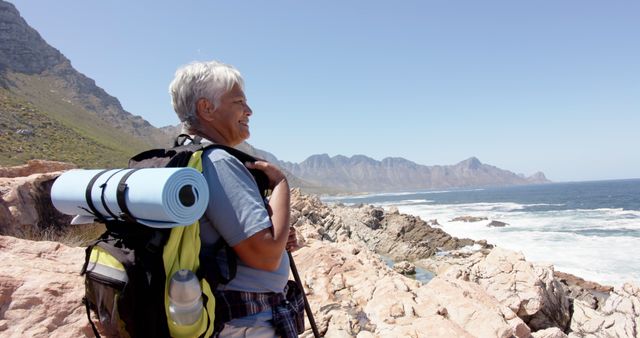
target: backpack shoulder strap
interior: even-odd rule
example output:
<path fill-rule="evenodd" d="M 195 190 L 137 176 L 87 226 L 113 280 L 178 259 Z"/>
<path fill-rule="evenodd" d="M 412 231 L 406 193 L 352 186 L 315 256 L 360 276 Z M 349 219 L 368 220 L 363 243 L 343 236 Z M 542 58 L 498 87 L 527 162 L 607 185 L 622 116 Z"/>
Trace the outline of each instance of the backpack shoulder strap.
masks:
<path fill-rule="evenodd" d="M 197 135 L 193 137 L 187 134 L 182 133 L 175 138 L 173 147 L 176 147 L 184 145 L 187 141 L 187 140 L 192 144 L 201 144 L 202 138 L 202 137 Z"/>
<path fill-rule="evenodd" d="M 254 162 L 260 159 L 239 150 L 235 148 L 218 144 L 209 144 L 202 148 L 203 152 L 210 149 L 222 149 L 234 157 L 238 159 L 241 163 L 250 162 Z M 249 171 L 256 181 L 260 192 L 263 197 L 267 197 L 270 191 L 269 186 L 269 179 L 263 171 L 255 169 L 249 169 Z"/>

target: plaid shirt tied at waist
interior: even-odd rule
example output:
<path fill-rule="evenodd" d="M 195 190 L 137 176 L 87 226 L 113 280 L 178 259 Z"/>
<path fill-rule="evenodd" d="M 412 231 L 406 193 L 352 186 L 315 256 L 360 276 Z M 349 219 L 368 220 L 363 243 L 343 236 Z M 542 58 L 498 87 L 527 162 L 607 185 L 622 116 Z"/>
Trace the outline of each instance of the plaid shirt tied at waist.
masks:
<path fill-rule="evenodd" d="M 285 338 L 293 338 L 304 332 L 304 300 L 302 291 L 294 281 L 288 281 L 283 293 L 257 293 L 237 291 L 215 291 L 216 304 L 215 331 L 219 333 L 223 328 L 225 323 L 231 320 L 259 313 L 264 311 L 271 310 L 273 318 L 273 324 L 278 335 Z"/>

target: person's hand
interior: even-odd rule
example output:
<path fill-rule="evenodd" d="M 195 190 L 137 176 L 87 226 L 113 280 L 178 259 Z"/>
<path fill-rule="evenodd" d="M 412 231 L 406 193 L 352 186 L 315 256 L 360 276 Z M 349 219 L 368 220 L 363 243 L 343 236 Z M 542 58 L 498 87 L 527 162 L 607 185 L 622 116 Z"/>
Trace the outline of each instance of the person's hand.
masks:
<path fill-rule="evenodd" d="M 301 247 L 298 242 L 295 228 L 292 225 L 289 229 L 289 233 L 287 242 L 286 246 L 286 250 L 290 251 L 288 252 L 293 252 L 297 250 Z"/>
<path fill-rule="evenodd" d="M 269 180 L 269 188 L 273 190 L 279 183 L 286 180 L 286 177 L 279 168 L 271 163 L 264 161 L 259 160 L 255 162 L 246 162 L 245 165 L 248 169 L 255 169 L 263 171 Z"/>

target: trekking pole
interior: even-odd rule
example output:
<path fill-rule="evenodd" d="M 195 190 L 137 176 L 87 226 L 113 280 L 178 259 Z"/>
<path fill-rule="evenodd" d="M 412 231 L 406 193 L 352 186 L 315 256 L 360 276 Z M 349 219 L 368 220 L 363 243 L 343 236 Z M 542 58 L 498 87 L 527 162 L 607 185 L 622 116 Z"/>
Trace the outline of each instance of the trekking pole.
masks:
<path fill-rule="evenodd" d="M 304 303 L 306 313 L 315 338 L 321 337 L 314 319 L 310 306 L 308 301 L 299 275 L 291 252 L 287 250 L 288 258 L 289 256 L 290 266 L 296 283 L 302 292 Z"/>

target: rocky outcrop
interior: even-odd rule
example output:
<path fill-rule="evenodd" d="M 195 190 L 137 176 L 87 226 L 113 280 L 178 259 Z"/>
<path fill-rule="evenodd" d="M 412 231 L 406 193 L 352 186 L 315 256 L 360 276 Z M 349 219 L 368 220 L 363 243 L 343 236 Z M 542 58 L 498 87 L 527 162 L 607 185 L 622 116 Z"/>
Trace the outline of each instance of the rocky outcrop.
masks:
<path fill-rule="evenodd" d="M 4 1 L 0 1 L 0 40 L 3 44 L 0 48 L 0 71 L 3 69 L 10 69 L 27 74 L 34 74 L 39 73 L 56 65 L 64 61 L 65 59 L 60 52 L 47 44 L 36 31 L 27 24 L 12 4 Z"/>
<path fill-rule="evenodd" d="M 512 312 L 493 298 L 483 293 L 478 285 L 460 280 L 449 280 L 437 277 L 427 285 L 401 276 L 395 273 L 370 251 L 349 241 L 338 243 L 316 240 L 311 240 L 307 246 L 294 254 L 302 276 L 321 334 L 329 337 L 529 337 L 530 332 L 526 325 Z"/>
<path fill-rule="evenodd" d="M 588 281 L 576 276 L 558 271 L 554 271 L 554 277 L 556 278 L 564 285 L 567 295 L 572 299 L 581 301 L 583 305 L 585 305 L 592 309 L 601 310 L 608 296 L 614 289 L 612 286 L 604 286 L 594 282 Z"/>
<path fill-rule="evenodd" d="M 293 253 L 321 334 L 327 337 L 478 337 L 529 337 L 529 331 L 525 324 L 506 307 L 493 298 L 484 294 L 478 285 L 460 280 L 434 279 L 430 284 L 425 285 L 395 273 L 368 249 L 350 242 L 334 243 L 309 238 L 307 246 Z M 84 290 L 82 278 L 78 273 L 84 258 L 84 249 L 70 248 L 55 242 L 35 242 L 0 236 L 0 259 L 10 263 L 0 266 L 0 331 L 9 336 L 50 337 L 90 337 L 92 333 L 81 300 Z M 312 336 L 309 329 L 302 337 Z"/>
<path fill-rule="evenodd" d="M 321 333 L 327 337 L 574 337 L 637 337 L 640 327 L 640 288 L 632 283 L 612 289 L 555 272 L 553 266 L 527 262 L 522 254 L 476 242 L 458 239 L 434 230 L 416 218 L 368 206 L 352 207 L 325 205 L 316 197 L 304 195 L 294 189 L 292 196 L 292 222 L 305 246 L 293 254 Z M 35 242 L 0 236 L 0 283 L 0 335 L 46 337 L 86 337 L 92 334 L 80 301 L 83 294 L 83 280 L 78 274 L 84 258 L 83 248 L 71 248 L 55 242 Z M 376 252 L 393 256 L 407 255 L 412 262 L 437 274 L 428 284 L 405 277 L 387 266 Z M 593 305 L 583 293 L 600 292 Z M 311 331 L 307 330 L 302 337 L 311 337 Z M 19 181 L 25 178 L 19 177 L 10 180 Z M 408 242 L 401 245 L 390 242 Z"/>
<path fill-rule="evenodd" d="M 12 237 L 0 236 L 0 296 L 0 336 L 5 337 L 91 337 L 93 333 L 88 323 L 85 309 L 81 301 L 84 294 L 83 279 L 79 274 L 84 258 L 84 248 L 71 248 L 55 242 L 37 242 L 17 239 Z"/>
<path fill-rule="evenodd" d="M 616 288 L 610 293 L 601 310 L 595 310 L 589 304 L 579 300 L 574 300 L 573 313 L 569 337 L 640 337 L 640 287 L 626 282 L 622 287 Z"/>
<path fill-rule="evenodd" d="M 365 205 L 354 207 L 335 205 L 330 209 L 315 196 L 302 194 L 296 189 L 293 194 L 292 217 L 293 223 L 297 225 L 310 224 L 313 232 L 312 237 L 333 241 L 337 241 L 348 238 L 362 242 L 370 249 L 377 253 L 387 256 L 395 260 L 414 260 L 429 257 L 442 250 L 452 250 L 475 244 L 473 240 L 456 238 L 449 235 L 441 229 L 432 227 L 417 217 L 396 212 L 388 213 L 381 208 Z"/>
<path fill-rule="evenodd" d="M 568 328 L 570 317 L 570 304 L 562 285 L 553 275 L 553 266 L 536 265 L 525 260 L 522 254 L 499 248 L 495 248 L 485 256 L 480 252 L 481 259 L 471 260 L 472 264 L 459 265 L 440 272 L 444 275 L 474 282 L 483 287 L 486 292 L 508 307 L 528 324 L 533 331 L 552 327 L 558 327 L 564 331 Z"/>
<path fill-rule="evenodd" d="M 416 269 L 415 265 L 407 261 L 403 261 L 401 262 L 395 263 L 393 266 L 393 270 L 401 274 L 406 275 L 412 275 L 416 273 Z"/>
<path fill-rule="evenodd" d="M 450 252 L 445 256 L 431 257 L 415 263 L 437 273 L 441 277 L 469 280 L 482 286 L 486 292 L 513 310 L 533 331 L 533 337 L 638 337 L 640 327 L 638 286 L 628 283 L 619 288 L 604 286 L 561 272 L 553 271 L 553 266 L 526 262 L 521 254 L 498 248 L 488 251 L 484 250 L 469 254 Z"/>
<path fill-rule="evenodd" d="M 6 178 L 25 177 L 34 174 L 48 173 L 67 170 L 75 168 L 77 167 L 72 164 L 63 162 L 42 160 L 29 160 L 25 165 L 9 167 L 0 167 L 0 178 Z"/>
<path fill-rule="evenodd" d="M 0 168 L 0 234 L 22 237 L 32 237 L 31 234 L 48 230 L 60 230 L 70 222 L 71 216 L 61 214 L 53 207 L 50 197 L 51 186 L 57 177 L 64 171 L 74 166 L 60 162 L 42 161 L 30 161 L 27 165 L 15 167 Z"/>
<path fill-rule="evenodd" d="M 440 283 L 458 290 L 463 290 L 462 298 L 475 298 L 474 304 L 487 297 L 497 302 L 502 308 L 490 308 L 493 313 L 499 312 L 507 320 L 518 318 L 510 328 L 512 336 L 560 337 L 637 337 L 640 326 L 638 322 L 638 287 L 630 284 L 616 290 L 564 274 L 555 272 L 552 265 L 527 262 L 522 254 L 487 245 L 485 241 L 474 242 L 458 239 L 435 231 L 419 219 L 369 206 L 347 207 L 340 205 L 329 207 L 312 196 L 301 195 L 298 191 L 294 191 L 293 220 L 307 238 L 312 238 L 341 244 L 351 242 L 359 243 L 378 253 L 393 257 L 397 260 L 408 260 L 435 273 L 437 277 L 424 286 L 424 290 L 443 287 Z M 470 305 L 457 304 L 454 298 L 447 301 L 437 312 L 451 314 L 451 309 L 464 313 Z M 480 337 L 502 337 L 498 331 L 481 331 L 487 327 L 470 328 L 470 334 Z M 445 294 L 443 290 L 437 289 L 441 296 Z M 474 324 L 466 324 L 465 331 Z M 359 253 L 364 249 L 353 249 Z M 439 295 L 429 295 L 435 299 Z"/>

